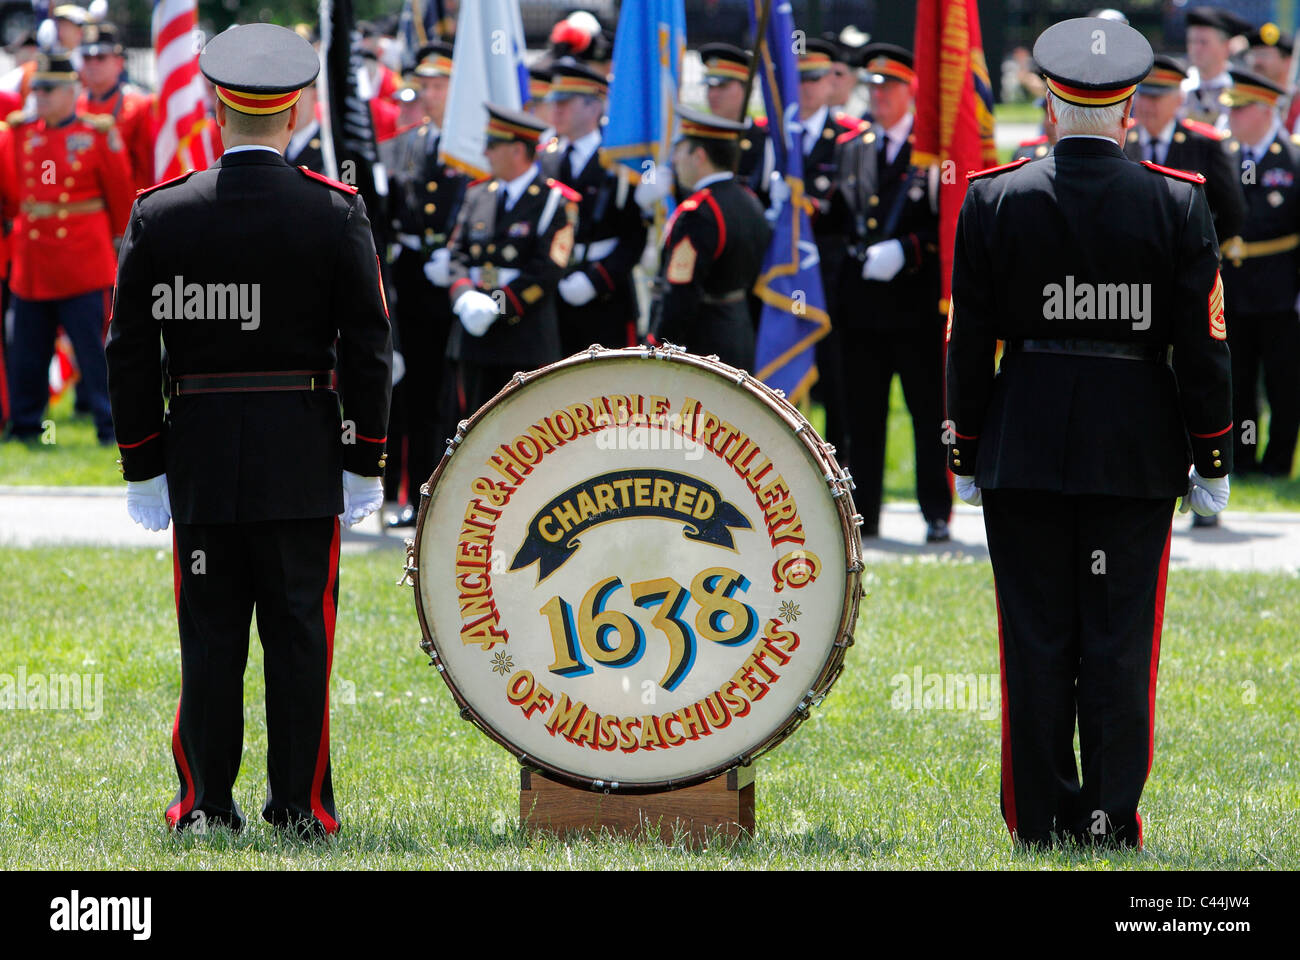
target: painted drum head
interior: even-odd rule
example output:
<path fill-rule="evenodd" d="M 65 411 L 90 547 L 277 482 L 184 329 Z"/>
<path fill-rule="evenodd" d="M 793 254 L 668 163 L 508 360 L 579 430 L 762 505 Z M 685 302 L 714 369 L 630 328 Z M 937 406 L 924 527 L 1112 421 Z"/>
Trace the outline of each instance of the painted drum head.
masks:
<path fill-rule="evenodd" d="M 749 761 L 787 736 L 830 690 L 852 638 L 860 593 L 861 550 L 848 478 L 804 418 L 783 398 L 737 369 L 673 349 L 592 350 L 517 378 L 462 426 L 425 490 L 408 560 L 426 649 L 468 719 L 525 762 L 571 784 L 633 793 L 687 786 Z"/>

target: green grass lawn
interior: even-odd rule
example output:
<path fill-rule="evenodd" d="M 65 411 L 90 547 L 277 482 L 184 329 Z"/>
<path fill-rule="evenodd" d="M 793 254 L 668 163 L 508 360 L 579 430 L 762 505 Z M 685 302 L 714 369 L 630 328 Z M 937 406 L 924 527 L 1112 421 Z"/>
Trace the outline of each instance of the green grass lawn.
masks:
<path fill-rule="evenodd" d="M 30 446 L 12 442 L 0 443 L 0 484 L 65 486 L 72 485 L 117 485 L 123 481 L 116 465 L 117 449 L 99 447 L 89 416 L 73 416 L 70 396 L 65 396 L 52 411 L 54 444 Z M 888 427 L 884 492 L 887 501 L 915 501 L 915 463 L 911 421 L 904 402 L 899 381 L 894 378 Z M 1300 457 L 1297 457 L 1297 471 L 1290 480 L 1233 477 L 1230 510 L 1300 510 Z M 820 407 L 812 408 L 810 420 L 819 431 L 824 429 L 824 413 Z M 1267 437 L 1267 414 L 1261 421 L 1261 434 Z"/>
<path fill-rule="evenodd" d="M 1200 572 L 1171 574 L 1161 661 L 1155 766 L 1141 806 L 1147 826 L 1146 852 L 1015 852 L 998 813 L 999 727 L 998 709 L 906 711 L 891 708 L 892 676 L 913 672 L 996 674 L 999 662 L 988 565 L 942 561 L 879 565 L 867 572 L 867 596 L 844 674 L 824 704 L 790 740 L 758 763 L 756 836 L 729 848 L 594 838 L 567 843 L 518 831 L 518 762 L 458 717 L 451 696 L 419 650 L 412 590 L 396 587 L 397 553 L 344 555 L 331 701 L 334 783 L 344 830 L 331 843 L 313 846 L 279 838 L 256 817 L 265 788 L 265 729 L 260 647 L 252 645 L 246 687 L 246 752 L 235 796 L 252 823 L 242 835 L 168 836 L 161 816 L 177 785 L 168 745 L 180 682 L 169 553 L 149 550 L 43 549 L 0 551 L 0 673 L 103 673 L 103 716 L 54 711 L 0 713 L 0 868 L 226 869 L 231 868 L 1019 868 L 1122 869 L 1295 868 L 1300 866 L 1300 807 L 1295 626 L 1300 620 L 1300 590 L 1294 577 Z"/>

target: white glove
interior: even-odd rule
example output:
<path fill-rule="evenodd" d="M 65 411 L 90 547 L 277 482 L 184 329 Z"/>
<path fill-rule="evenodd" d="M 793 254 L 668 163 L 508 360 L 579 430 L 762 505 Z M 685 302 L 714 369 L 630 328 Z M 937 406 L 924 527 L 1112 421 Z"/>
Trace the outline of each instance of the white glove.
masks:
<path fill-rule="evenodd" d="M 461 295 L 454 304 L 453 309 L 466 331 L 477 338 L 483 336 L 498 316 L 496 301 L 484 293 L 470 290 Z"/>
<path fill-rule="evenodd" d="M 954 483 L 955 491 L 960 499 L 969 505 L 982 506 L 982 493 L 974 478 L 961 475 L 954 475 Z"/>
<path fill-rule="evenodd" d="M 127 481 L 127 512 L 131 519 L 146 529 L 156 532 L 167 529 L 171 518 L 169 494 L 165 473 L 144 481 Z"/>
<path fill-rule="evenodd" d="M 399 350 L 394 350 L 392 356 L 392 383 L 395 387 L 403 378 L 406 370 L 406 366 L 403 354 Z"/>
<path fill-rule="evenodd" d="M 1219 478 L 1203 478 L 1193 466 L 1190 472 L 1188 493 L 1183 498 L 1179 513 L 1186 513 L 1190 509 L 1200 516 L 1209 516 L 1219 514 L 1226 506 L 1229 499 L 1229 480 L 1227 476 Z"/>
<path fill-rule="evenodd" d="M 558 285 L 558 292 L 565 302 L 575 307 L 584 305 L 592 301 L 596 296 L 597 292 L 588 276 L 581 271 L 577 271 L 561 280 Z"/>
<path fill-rule="evenodd" d="M 774 171 L 771 175 L 769 181 L 769 194 L 772 207 L 781 207 L 789 201 L 791 193 L 788 185 L 780 174 Z"/>
<path fill-rule="evenodd" d="M 648 180 L 642 180 L 637 186 L 633 195 L 636 202 L 640 208 L 648 214 L 652 214 L 657 203 L 670 195 L 673 183 L 673 174 L 670 166 L 665 166 L 655 170 L 653 176 Z"/>
<path fill-rule="evenodd" d="M 905 258 L 901 242 L 895 239 L 872 244 L 868 249 L 862 272 L 863 279 L 887 282 L 891 280 L 898 274 L 905 264 Z"/>
<path fill-rule="evenodd" d="M 344 509 L 338 518 L 344 527 L 351 527 L 380 508 L 383 502 L 383 488 L 381 478 L 363 476 L 344 470 L 342 476 L 343 483 Z"/>
<path fill-rule="evenodd" d="M 450 252 L 448 248 L 443 247 L 434 251 L 431 257 L 424 265 L 423 270 L 430 283 L 439 287 L 447 287 L 451 284 L 450 269 Z"/>

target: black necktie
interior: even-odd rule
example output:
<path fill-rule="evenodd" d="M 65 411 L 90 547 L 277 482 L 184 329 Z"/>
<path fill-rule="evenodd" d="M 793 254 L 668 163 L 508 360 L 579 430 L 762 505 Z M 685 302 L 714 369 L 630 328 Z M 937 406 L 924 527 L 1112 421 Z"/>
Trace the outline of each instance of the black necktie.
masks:
<path fill-rule="evenodd" d="M 574 144 L 571 141 L 566 147 L 563 155 L 561 171 L 562 171 L 562 179 L 565 184 L 571 186 L 578 176 L 578 171 L 573 169 Z"/>

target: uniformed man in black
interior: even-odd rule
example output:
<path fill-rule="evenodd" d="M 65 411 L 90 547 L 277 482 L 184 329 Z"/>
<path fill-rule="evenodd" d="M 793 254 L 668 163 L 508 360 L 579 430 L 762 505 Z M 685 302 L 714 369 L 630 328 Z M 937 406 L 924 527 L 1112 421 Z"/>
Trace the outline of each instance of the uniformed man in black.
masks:
<path fill-rule="evenodd" d="M 325 169 L 321 139 L 322 135 L 321 127 L 315 113 L 318 97 L 314 84 L 303 89 L 298 105 L 298 111 L 303 120 L 302 126 L 294 130 L 285 152 L 286 161 L 295 166 L 305 166 L 316 173 L 324 173 Z"/>
<path fill-rule="evenodd" d="M 488 104 L 487 157 L 493 176 L 469 185 L 449 243 L 449 296 L 458 322 L 452 326 L 448 350 L 458 357 L 465 416 L 473 413 L 506 384 L 515 372 L 531 370 L 562 358 L 556 306 L 558 285 L 568 265 L 577 229 L 580 196 L 562 183 L 544 177 L 534 157 L 544 125 L 530 115 Z"/>
<path fill-rule="evenodd" d="M 1231 42 L 1235 37 L 1249 33 L 1252 29 L 1251 23 L 1232 11 L 1214 6 L 1199 6 L 1188 9 L 1186 16 L 1186 40 L 1187 58 L 1191 66 L 1182 85 L 1186 98 L 1180 113 L 1183 118 L 1201 121 L 1222 130 L 1227 128 L 1228 112 L 1219 95 L 1231 84 L 1230 70 Z"/>
<path fill-rule="evenodd" d="M 387 521 L 390 528 L 415 526 L 420 486 L 429 479 L 459 418 L 445 414 L 450 398 L 452 373 L 446 361 L 447 340 L 454 321 L 447 290 L 449 284 L 446 245 L 468 183 L 468 177 L 439 161 L 439 148 L 447 94 L 453 67 L 452 46 L 439 40 L 420 49 L 412 76 L 419 90 L 425 121 L 380 144 L 380 153 L 390 177 L 390 194 L 397 253 L 392 264 L 395 320 L 406 371 L 393 393 L 394 419 L 401 419 L 405 433 L 404 455 L 389 460 L 398 475 L 405 471 L 407 502 Z"/>
<path fill-rule="evenodd" d="M 1020 142 L 1010 160 L 1015 161 L 1022 158 L 1031 159 L 1040 159 L 1048 154 L 1054 145 L 1056 137 L 1054 125 L 1044 115 L 1042 122 L 1043 133 L 1035 137 Z M 1040 98 L 1034 104 L 1041 110 L 1045 107 L 1045 99 Z"/>
<path fill-rule="evenodd" d="M 1172 517 L 1177 497 L 1197 512 L 1214 513 L 1226 506 L 1231 466 L 1231 383 L 1216 238 L 1200 174 L 1168 171 L 1128 160 L 1120 149 L 1132 95 L 1153 64 L 1149 44 L 1136 30 L 1114 21 L 1083 17 L 1056 24 L 1041 35 L 1033 51 L 1049 85 L 1048 107 L 1061 135 L 1050 157 L 973 174 L 957 228 L 947 362 L 949 461 L 962 499 L 982 505 L 995 581 L 1002 673 L 1002 812 L 1013 837 L 1035 845 L 1063 837 L 1141 845 L 1143 824 L 1136 809 L 1154 756 L 1155 693 Z M 1007 347 L 995 377 L 994 358 L 998 339 Z M 1077 717 L 1082 783 L 1073 750 Z M 1104 41 L 1106 56 L 1090 53 Z"/>
<path fill-rule="evenodd" d="M 1300 329 L 1295 306 L 1300 289 L 1300 140 L 1282 129 L 1278 108 L 1282 87 L 1246 70 L 1233 70 L 1233 84 L 1223 95 L 1230 107 L 1230 126 L 1241 147 L 1241 178 L 1248 208 L 1239 248 L 1224 250 L 1223 277 L 1231 323 L 1229 342 L 1232 348 L 1235 418 L 1238 425 L 1234 442 L 1236 470 L 1290 478 L 1300 425 Z M 1271 417 L 1266 446 L 1260 429 L 1258 389 L 1261 369 Z"/>
<path fill-rule="evenodd" d="M 849 454 L 848 412 L 852 402 L 847 380 L 853 374 L 843 366 L 840 329 L 844 322 L 837 298 L 840 274 L 846 255 L 844 236 L 847 227 L 839 215 L 841 207 L 832 201 L 838 180 L 837 166 L 838 140 L 867 130 L 869 125 L 848 115 L 832 111 L 828 104 L 834 87 L 830 75 L 835 48 L 825 40 L 814 38 L 805 41 L 805 50 L 798 56 L 799 86 L 798 122 L 802 129 L 805 196 L 811 206 L 810 222 L 819 254 L 819 264 L 827 310 L 832 322 L 830 331 L 815 346 L 819 378 L 811 394 L 824 404 L 826 416 L 826 438 L 846 460 Z"/>
<path fill-rule="evenodd" d="M 249 24 L 219 34 L 204 48 L 198 64 L 219 97 L 215 113 L 227 151 L 213 167 L 159 184 L 137 197 L 121 248 L 107 355 L 111 397 L 131 517 L 154 531 L 175 520 L 173 546 L 183 685 L 171 743 L 180 787 L 165 816 L 173 829 L 244 825 L 232 795 L 243 747 L 242 683 L 254 610 L 265 657 L 269 783 L 262 818 L 311 835 L 334 833 L 340 824 L 331 786 L 328 687 L 333 656 L 340 530 L 379 508 L 391 370 L 390 332 L 368 217 L 356 189 L 286 164 L 282 153 L 299 119 L 296 100 L 320 69 L 312 46 L 293 32 L 270 24 Z M 166 349 L 167 411 L 160 390 L 159 335 Z"/>
<path fill-rule="evenodd" d="M 734 45 L 723 43 L 707 43 L 701 45 L 698 51 L 704 66 L 704 79 L 709 112 L 724 118 L 744 123 L 745 127 L 738 140 L 739 157 L 736 173 L 738 181 L 749 187 L 765 207 L 769 206 L 768 193 L 776 156 L 769 139 L 769 122 L 767 117 L 747 117 L 746 86 L 753 54 Z"/>
<path fill-rule="evenodd" d="M 575 62 L 561 62 L 553 68 L 549 94 L 556 137 L 538 155 L 542 176 L 567 185 L 581 197 L 575 242 L 564 277 L 559 281 L 557 308 L 562 352 L 567 356 L 596 343 L 609 347 L 635 346 L 639 309 L 631 275 L 644 250 L 647 232 L 629 178 L 604 168 L 599 155 L 608 82 L 603 75 Z"/>
<path fill-rule="evenodd" d="M 1206 178 L 1205 193 L 1213 216 L 1221 251 L 1231 251 L 1240 238 L 1245 205 L 1237 159 L 1239 144 L 1225 131 L 1195 120 L 1178 119 L 1177 115 L 1182 99 L 1181 85 L 1187 76 L 1183 64 L 1175 58 L 1156 54 L 1152 71 L 1138 87 L 1132 113 L 1137 123 L 1129 130 L 1124 147 L 1126 155 L 1135 160 L 1149 160 L 1159 165 L 1200 173 Z"/>
<path fill-rule="evenodd" d="M 842 306 L 839 323 L 845 377 L 854 386 L 847 410 L 849 461 L 857 489 L 854 500 L 863 517 L 862 536 L 877 536 L 882 499 L 888 414 L 893 376 L 899 374 L 914 433 L 917 495 L 929 542 L 948 541 L 952 501 L 942 441 L 943 399 L 943 317 L 939 310 L 938 222 L 924 171 L 911 165 L 911 143 L 914 76 L 910 51 L 892 44 L 868 44 L 865 50 L 872 92 L 872 112 L 877 122 L 865 132 L 842 138 L 836 203 L 842 208 L 835 217 L 847 227 L 842 241 L 849 251 L 836 299 Z"/>
<path fill-rule="evenodd" d="M 679 106 L 680 134 L 671 151 L 674 174 L 690 196 L 680 204 L 665 228 L 650 331 L 657 342 L 672 342 L 700 355 L 716 354 L 723 362 L 752 371 L 755 357 L 755 336 L 747 299 L 761 269 L 771 231 L 758 200 L 733 174 L 738 139 L 744 129 L 740 123 Z"/>

